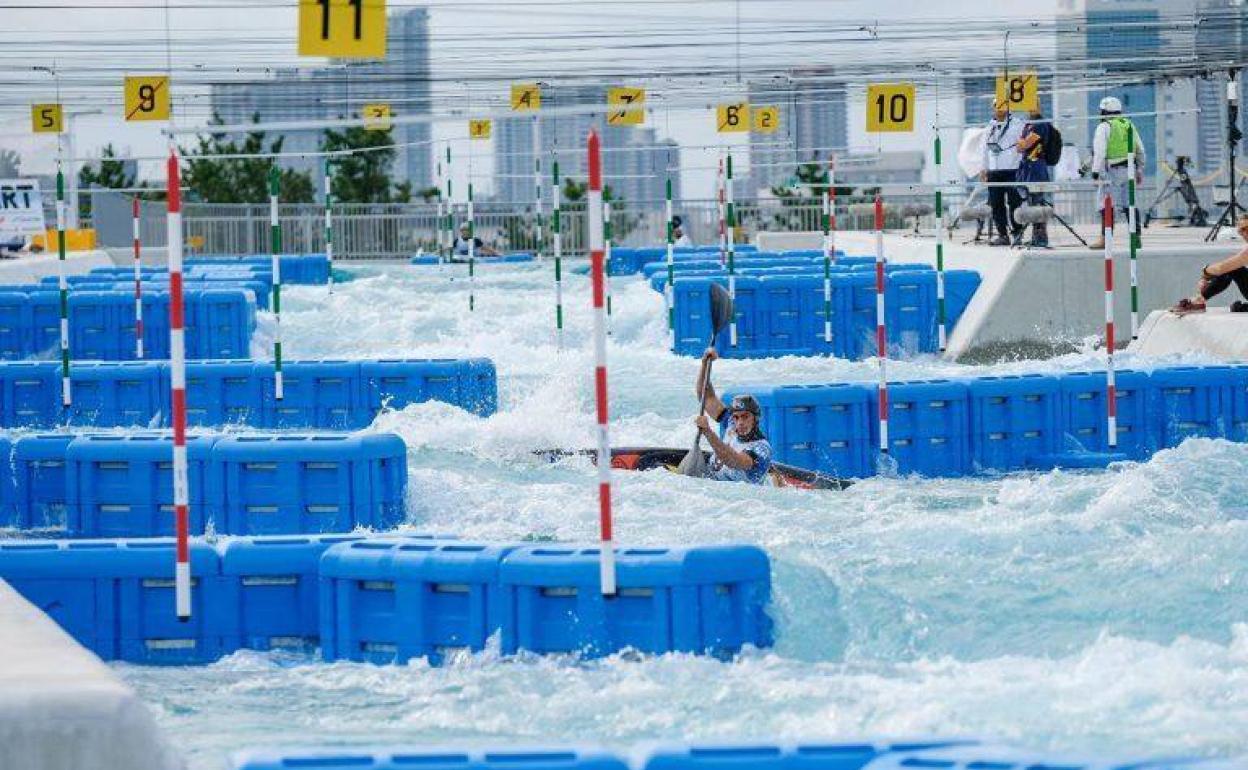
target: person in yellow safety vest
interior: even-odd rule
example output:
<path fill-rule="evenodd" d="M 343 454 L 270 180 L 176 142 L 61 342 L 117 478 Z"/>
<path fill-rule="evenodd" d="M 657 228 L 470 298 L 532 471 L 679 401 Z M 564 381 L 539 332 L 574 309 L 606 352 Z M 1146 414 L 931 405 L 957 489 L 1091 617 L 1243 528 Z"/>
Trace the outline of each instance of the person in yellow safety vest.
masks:
<path fill-rule="evenodd" d="M 1136 186 L 1142 184 L 1146 153 L 1139 131 L 1130 120 L 1121 115 L 1123 108 L 1120 100 L 1112 95 L 1102 99 L 1099 106 L 1102 119 L 1095 131 L 1093 139 L 1093 157 L 1091 167 L 1091 178 L 1099 182 L 1098 191 L 1101 201 L 1096 209 L 1102 210 L 1104 194 L 1110 194 L 1115 211 L 1126 213 L 1128 206 L 1128 147 L 1131 142 L 1134 146 Z M 1091 248 L 1096 249 L 1104 248 L 1103 230 Z"/>

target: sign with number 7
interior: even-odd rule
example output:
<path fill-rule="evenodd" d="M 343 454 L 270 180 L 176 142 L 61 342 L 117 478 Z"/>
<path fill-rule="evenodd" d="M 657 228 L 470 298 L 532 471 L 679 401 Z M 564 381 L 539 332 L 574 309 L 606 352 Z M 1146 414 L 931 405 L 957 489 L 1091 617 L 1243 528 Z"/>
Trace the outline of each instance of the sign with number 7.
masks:
<path fill-rule="evenodd" d="M 386 55 L 386 0 L 298 0 L 299 11 L 298 28 L 298 55 L 343 58 L 384 59 Z"/>

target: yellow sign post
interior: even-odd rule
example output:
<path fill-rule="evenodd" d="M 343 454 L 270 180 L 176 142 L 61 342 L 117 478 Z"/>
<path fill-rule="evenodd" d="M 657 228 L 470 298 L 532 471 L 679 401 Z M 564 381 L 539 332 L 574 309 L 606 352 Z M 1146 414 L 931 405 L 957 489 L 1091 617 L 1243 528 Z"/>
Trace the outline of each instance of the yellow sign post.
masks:
<path fill-rule="evenodd" d="M 469 135 L 472 140 L 486 140 L 491 137 L 492 129 L 492 121 L 489 119 L 475 119 L 469 121 Z"/>
<path fill-rule="evenodd" d="M 298 55 L 303 56 L 378 59 L 386 57 L 386 0 L 298 0 L 299 11 L 298 28 Z"/>
<path fill-rule="evenodd" d="M 646 99 L 646 92 L 644 88 L 626 87 L 613 87 L 608 90 L 607 106 L 611 108 L 607 115 L 607 125 L 642 125 L 645 121 L 644 103 Z"/>
<path fill-rule="evenodd" d="M 774 133 L 779 128 L 779 110 L 778 106 L 769 106 L 753 107 L 751 111 L 751 116 L 752 130 L 757 133 L 768 134 Z"/>
<path fill-rule="evenodd" d="M 914 128 L 916 86 L 912 83 L 881 83 L 868 85 L 866 109 L 866 132 L 871 133 L 894 132 L 912 132 Z"/>
<path fill-rule="evenodd" d="M 171 109 L 170 82 L 168 76 L 126 76 L 124 84 L 124 115 L 126 121 L 161 121 L 170 119 Z"/>
<path fill-rule="evenodd" d="M 362 112 L 365 123 L 366 130 L 383 131 L 391 129 L 391 118 L 392 114 L 390 105 L 386 103 L 372 103 L 363 105 Z"/>
<path fill-rule="evenodd" d="M 511 86 L 510 106 L 513 111 L 535 111 L 541 108 L 541 93 L 540 86 L 534 82 L 529 84 L 517 84 Z"/>
<path fill-rule="evenodd" d="M 31 113 L 32 121 L 32 132 L 37 133 L 54 133 L 58 134 L 64 132 L 64 114 L 62 105 L 54 103 L 32 105 Z"/>
<path fill-rule="evenodd" d="M 1003 73 L 997 77 L 995 92 L 997 101 L 1007 101 L 1011 110 L 1030 112 L 1039 108 L 1038 76 L 1034 70 Z"/>
<path fill-rule="evenodd" d="M 716 111 L 716 125 L 718 133 L 729 133 L 748 132 L 750 128 L 750 105 L 746 102 L 719 104 Z"/>

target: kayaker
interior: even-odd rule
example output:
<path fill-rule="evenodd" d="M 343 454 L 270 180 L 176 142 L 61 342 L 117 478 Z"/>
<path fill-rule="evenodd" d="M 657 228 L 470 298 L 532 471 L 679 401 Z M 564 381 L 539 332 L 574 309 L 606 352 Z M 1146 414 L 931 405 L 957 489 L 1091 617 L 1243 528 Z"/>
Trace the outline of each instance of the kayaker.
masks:
<path fill-rule="evenodd" d="M 455 257 L 467 259 L 469 255 L 469 236 L 470 228 L 467 223 L 462 223 L 459 229 L 459 233 L 453 244 L 453 253 Z M 499 252 L 483 243 L 479 237 L 473 236 L 471 240 L 474 246 L 473 257 L 499 257 Z"/>
<path fill-rule="evenodd" d="M 772 447 L 761 430 L 760 421 L 761 410 L 754 396 L 746 394 L 736 395 L 728 406 L 718 396 L 707 375 L 709 363 L 719 357 L 714 348 L 708 348 L 702 358 L 702 365 L 695 389 L 699 399 L 704 398 L 699 386 L 705 385 L 705 413 L 698 416 L 694 422 L 711 447 L 712 455 L 707 470 L 707 478 L 762 484 L 766 481 L 772 460 Z M 720 438 L 718 430 L 712 424 L 708 414 L 724 429 L 725 438 Z"/>

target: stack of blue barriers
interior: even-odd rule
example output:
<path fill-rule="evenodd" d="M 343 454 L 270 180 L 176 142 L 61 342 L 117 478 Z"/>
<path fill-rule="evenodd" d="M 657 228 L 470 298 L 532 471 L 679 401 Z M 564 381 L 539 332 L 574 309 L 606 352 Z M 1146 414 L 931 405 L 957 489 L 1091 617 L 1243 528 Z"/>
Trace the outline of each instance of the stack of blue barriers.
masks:
<path fill-rule="evenodd" d="M 200 433 L 187 438 L 190 534 L 290 534 L 348 532 L 358 528 L 389 529 L 403 522 L 407 473 L 405 444 L 394 434 L 293 434 L 224 436 Z M 68 537 L 154 537 L 174 534 L 171 436 L 168 432 L 128 434 L 33 434 L 0 439 L 0 527 L 21 530 L 58 530 Z"/>
<path fill-rule="evenodd" d="M 1146 371 L 1117 371 L 1117 446 L 1108 446 L 1106 375 L 1103 371 L 991 376 L 889 383 L 888 390 L 889 456 L 896 472 L 935 476 L 959 476 L 988 471 L 1002 472 L 1060 467 L 1101 467 L 1118 460 L 1143 460 L 1190 437 L 1221 438 L 1238 442 L 1248 441 L 1248 366 L 1179 366 Z M 757 396 L 763 409 L 762 422 L 778 461 L 842 477 L 867 477 L 880 471 L 878 391 L 875 383 L 841 383 L 822 385 L 796 385 L 742 389 Z"/>
<path fill-rule="evenodd" d="M 284 399 L 274 399 L 274 364 L 247 360 L 208 360 L 187 362 L 187 422 L 194 426 L 243 425 L 260 428 L 318 428 L 342 430 L 367 427 L 383 408 L 397 409 L 432 400 L 445 402 L 482 416 L 492 415 L 497 409 L 497 377 L 493 363 L 487 359 L 384 359 L 360 361 L 334 360 L 292 361 L 283 364 Z M 137 362 L 75 362 L 70 366 L 72 405 L 65 410 L 60 403 L 60 365 L 53 362 L 0 362 L 0 427 L 50 428 L 63 425 L 102 427 L 135 426 L 168 427 L 170 418 L 170 369 L 165 361 Z"/>
<path fill-rule="evenodd" d="M 1152 759 L 1141 756 L 1108 757 L 1032 751 L 977 740 L 928 738 L 911 740 L 804 741 L 769 741 L 650 745 L 625 753 L 587 745 L 556 747 L 487 747 L 441 746 L 259 749 L 241 753 L 234 758 L 234 770 L 289 770 L 293 768 L 356 768 L 372 770 L 398 770 L 415 767 L 443 770 L 903 770 L 1130 770 L 1230 770 L 1244 767 L 1244 760 L 1210 760 L 1197 757 Z"/>
<path fill-rule="evenodd" d="M 175 620 L 172 540 L 0 541 L 0 575 L 101 658 L 152 664 L 201 664 L 240 649 L 321 648 L 325 660 L 349 659 L 386 663 L 426 657 L 436 664 L 457 651 L 479 651 L 496 632 L 505 652 L 572 653 L 595 657 L 629 649 L 647 653 L 682 652 L 731 656 L 747 645 L 769 646 L 773 627 L 764 610 L 770 598 L 769 560 L 761 550 L 748 546 L 618 549 L 619 593 L 604 599 L 599 586 L 597 548 L 551 544 L 486 544 L 416 535 L 375 539 L 323 535 L 224 539 L 216 547 L 200 541 L 191 543 L 192 621 L 184 624 Z"/>

